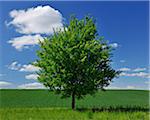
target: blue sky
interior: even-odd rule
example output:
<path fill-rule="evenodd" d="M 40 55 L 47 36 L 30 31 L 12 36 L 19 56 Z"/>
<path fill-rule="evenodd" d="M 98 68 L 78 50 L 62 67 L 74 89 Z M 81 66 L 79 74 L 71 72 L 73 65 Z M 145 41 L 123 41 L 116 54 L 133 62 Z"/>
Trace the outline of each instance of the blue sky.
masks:
<path fill-rule="evenodd" d="M 88 14 L 92 16 L 96 19 L 97 27 L 98 32 L 100 36 L 104 36 L 106 40 L 109 40 L 110 44 L 117 50 L 113 51 L 113 55 L 114 54 L 112 58 L 113 62 L 112 66 L 116 69 L 122 70 L 123 72 L 119 78 L 113 80 L 109 88 L 138 89 L 148 89 L 148 85 L 150 76 L 148 72 L 148 57 L 149 23 L 148 2 L 104 2 L 100 1 L 94 2 L 34 2 L 0 2 L 0 68 L 0 88 L 40 88 L 44 86 L 40 85 L 36 79 L 36 75 L 34 72 L 39 69 L 30 65 L 31 62 L 35 61 L 36 57 L 35 52 L 38 48 L 37 41 L 38 38 L 42 39 L 42 37 L 47 36 L 54 33 L 52 31 L 52 26 L 61 28 L 64 22 L 68 22 L 70 15 L 74 14 L 80 19 Z"/>

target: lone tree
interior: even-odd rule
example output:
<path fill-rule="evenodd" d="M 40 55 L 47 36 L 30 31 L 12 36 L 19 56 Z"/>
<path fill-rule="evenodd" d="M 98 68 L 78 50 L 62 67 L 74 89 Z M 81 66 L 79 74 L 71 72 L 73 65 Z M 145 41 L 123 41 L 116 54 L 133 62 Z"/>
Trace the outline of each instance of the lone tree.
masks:
<path fill-rule="evenodd" d="M 72 109 L 75 109 L 75 98 L 79 99 L 83 98 L 86 94 L 93 94 L 100 89 L 104 91 L 104 87 L 108 86 L 114 77 L 118 77 L 119 71 L 115 71 L 110 65 L 111 61 L 111 53 L 112 49 L 110 45 L 105 41 L 103 37 L 99 37 L 97 32 L 95 23 L 92 17 L 86 16 L 83 20 L 79 20 L 75 17 L 71 17 L 69 24 L 65 26 L 63 30 L 55 31 L 53 35 L 44 39 L 44 41 L 40 42 L 40 48 L 37 52 L 37 56 L 40 58 L 33 64 L 41 68 L 37 74 L 39 75 L 38 80 L 51 90 L 53 90 L 57 93 L 62 95 L 63 99 L 64 98 L 72 96 Z"/>

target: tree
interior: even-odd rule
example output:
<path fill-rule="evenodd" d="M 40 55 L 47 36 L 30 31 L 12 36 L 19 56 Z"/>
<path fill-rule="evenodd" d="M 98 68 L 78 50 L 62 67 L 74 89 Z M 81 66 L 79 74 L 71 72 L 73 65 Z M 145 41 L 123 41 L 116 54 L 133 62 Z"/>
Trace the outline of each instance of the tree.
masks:
<path fill-rule="evenodd" d="M 75 109 L 75 98 L 79 99 L 83 98 L 86 94 L 93 94 L 100 89 L 104 90 L 105 87 L 109 85 L 113 78 L 119 74 L 119 71 L 115 71 L 111 66 L 111 60 L 112 52 L 111 54 L 112 49 L 110 45 L 104 40 L 104 37 L 99 37 L 97 32 L 95 23 L 92 17 L 86 16 L 84 19 L 80 20 L 73 16 L 70 20 L 70 23 L 63 28 L 63 30 L 55 31 L 53 35 L 44 39 L 44 41 L 40 42 L 40 48 L 37 52 L 37 56 L 40 58 L 33 64 L 41 68 L 37 74 L 39 75 L 38 80 L 51 90 L 53 90 L 57 93 L 62 95 L 63 99 L 64 98 L 72 96 L 72 109 Z"/>

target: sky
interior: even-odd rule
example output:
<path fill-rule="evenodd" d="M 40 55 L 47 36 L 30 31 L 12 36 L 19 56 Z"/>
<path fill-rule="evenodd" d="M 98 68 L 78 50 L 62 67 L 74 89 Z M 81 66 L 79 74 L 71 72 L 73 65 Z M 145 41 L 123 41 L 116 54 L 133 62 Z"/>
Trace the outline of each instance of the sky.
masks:
<path fill-rule="evenodd" d="M 108 88 L 111 89 L 149 89 L 149 82 L 150 75 L 148 72 L 149 45 L 148 47 L 149 39 L 149 23 L 148 2 L 126 2 L 115 1 L 107 2 L 99 1 L 89 2 L 82 1 L 74 2 L 63 2 L 59 1 L 55 2 L 37 2 L 33 1 L 23 2 L 10 2 L 12 1 L 2 2 L 1 0 L 0 5 L 0 89 L 6 88 L 25 89 L 44 88 L 44 86 L 37 81 L 37 76 L 35 73 L 40 69 L 36 67 L 29 64 L 37 59 L 36 50 L 39 49 L 38 44 L 38 39 L 43 40 L 43 37 L 48 36 L 53 34 L 53 28 L 62 28 L 64 23 L 68 23 L 70 16 L 74 14 L 78 19 L 82 19 L 86 15 L 91 15 L 96 19 L 96 23 L 99 36 L 104 36 L 105 40 L 109 40 L 110 45 L 116 49 L 113 51 L 112 63 L 112 67 L 117 70 L 121 70 L 122 72 L 118 78 L 113 79 L 113 81 Z"/>

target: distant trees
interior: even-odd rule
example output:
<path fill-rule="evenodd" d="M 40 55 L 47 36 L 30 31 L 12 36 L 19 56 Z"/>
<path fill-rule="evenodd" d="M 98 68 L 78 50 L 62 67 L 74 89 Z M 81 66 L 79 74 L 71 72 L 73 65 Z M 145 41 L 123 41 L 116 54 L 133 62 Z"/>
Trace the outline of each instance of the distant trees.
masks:
<path fill-rule="evenodd" d="M 103 37 L 99 37 L 97 32 L 95 23 L 92 17 L 86 16 L 83 20 L 79 20 L 75 17 L 71 17 L 69 24 L 64 27 L 64 29 L 54 33 L 52 36 L 45 38 L 43 42 L 40 42 L 40 48 L 37 52 L 37 56 L 40 58 L 33 64 L 41 68 L 37 75 L 39 75 L 38 80 L 42 83 L 48 88 L 55 91 L 56 93 L 61 94 L 64 98 L 72 96 L 72 109 L 75 109 L 75 98 L 79 99 L 83 98 L 86 94 L 94 94 L 97 90 L 102 89 L 110 84 L 113 78 L 119 74 L 119 71 L 114 70 L 110 65 L 111 59 L 110 60 L 112 48 L 105 42 Z"/>

